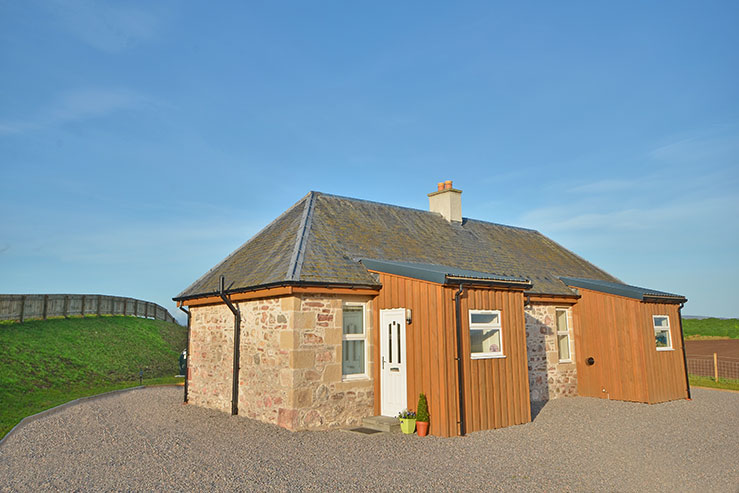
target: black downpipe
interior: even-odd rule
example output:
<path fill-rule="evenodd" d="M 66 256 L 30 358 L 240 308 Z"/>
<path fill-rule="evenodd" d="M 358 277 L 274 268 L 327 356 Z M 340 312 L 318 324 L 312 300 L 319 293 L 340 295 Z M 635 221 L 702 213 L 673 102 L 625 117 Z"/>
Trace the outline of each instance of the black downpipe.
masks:
<path fill-rule="evenodd" d="M 232 312 L 234 315 L 234 343 L 233 366 L 232 389 L 232 406 L 231 415 L 238 415 L 238 402 L 239 380 L 240 356 L 240 312 L 232 303 L 225 293 L 224 290 L 225 283 L 224 276 L 220 276 L 220 296 L 224 302 Z"/>
<path fill-rule="evenodd" d="M 180 310 L 187 314 L 187 331 L 186 354 L 186 366 L 184 386 L 184 398 L 183 402 L 186 403 L 188 402 L 188 392 L 189 384 L 188 386 L 189 376 L 189 365 L 191 352 L 190 349 L 190 342 L 191 320 L 191 315 L 189 309 L 185 309 L 183 306 L 179 306 Z"/>
<path fill-rule="evenodd" d="M 460 283 L 458 291 L 455 294 L 456 327 L 457 345 L 458 380 L 459 419 L 459 424 L 460 436 L 464 436 L 466 431 L 465 426 L 465 412 L 464 389 L 463 366 L 462 331 L 461 304 L 460 297 L 465 287 Z"/>
<path fill-rule="evenodd" d="M 685 376 L 685 380 L 687 392 L 687 397 L 690 401 L 691 397 L 691 394 L 688 373 L 687 361 L 685 348 L 685 344 L 683 332 L 683 328 L 681 311 L 685 303 L 681 303 L 678 309 L 678 316 L 679 322 L 682 351 L 684 363 Z"/>

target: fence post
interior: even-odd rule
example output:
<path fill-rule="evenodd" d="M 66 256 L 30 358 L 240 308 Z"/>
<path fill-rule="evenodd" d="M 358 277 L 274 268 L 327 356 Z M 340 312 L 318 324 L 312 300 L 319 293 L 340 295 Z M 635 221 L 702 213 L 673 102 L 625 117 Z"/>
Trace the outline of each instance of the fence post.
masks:
<path fill-rule="evenodd" d="M 85 313 L 85 295 L 82 295 L 81 308 L 81 315 L 84 319 Z"/>
<path fill-rule="evenodd" d="M 68 294 L 64 296 L 63 314 L 64 318 L 68 318 L 69 298 Z"/>
<path fill-rule="evenodd" d="M 126 316 L 127 308 L 127 298 L 124 298 L 123 311 L 123 315 Z"/>
<path fill-rule="evenodd" d="M 43 310 L 42 318 L 45 320 L 47 319 L 47 311 L 48 299 L 48 295 L 44 295 Z"/>
<path fill-rule="evenodd" d="M 718 382 L 719 380 L 718 368 L 717 363 L 717 353 L 714 352 L 713 354 L 714 364 L 714 371 L 715 381 Z"/>
<path fill-rule="evenodd" d="M 25 301 L 25 295 L 21 296 L 20 318 L 20 323 L 22 324 L 24 321 Z"/>
<path fill-rule="evenodd" d="M 97 298 L 97 316 L 100 317 L 101 313 L 101 299 L 102 299 L 101 295 L 98 295 Z"/>

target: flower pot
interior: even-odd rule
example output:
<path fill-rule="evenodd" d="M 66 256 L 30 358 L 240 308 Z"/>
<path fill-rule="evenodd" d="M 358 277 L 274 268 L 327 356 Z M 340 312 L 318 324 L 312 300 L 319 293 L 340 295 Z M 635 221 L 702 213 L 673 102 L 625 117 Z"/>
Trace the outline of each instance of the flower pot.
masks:
<path fill-rule="evenodd" d="M 412 434 L 415 430 L 416 423 L 416 419 L 408 418 L 405 419 L 401 418 L 400 421 L 401 427 L 401 431 L 405 434 Z"/>
<path fill-rule="evenodd" d="M 416 421 L 416 425 L 417 433 L 420 436 L 425 436 L 428 434 L 429 422 Z"/>

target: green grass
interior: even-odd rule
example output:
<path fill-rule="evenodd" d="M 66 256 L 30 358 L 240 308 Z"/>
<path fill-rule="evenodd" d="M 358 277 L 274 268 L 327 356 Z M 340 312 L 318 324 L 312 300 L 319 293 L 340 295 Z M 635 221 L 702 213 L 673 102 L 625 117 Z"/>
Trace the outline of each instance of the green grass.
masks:
<path fill-rule="evenodd" d="M 739 380 L 735 379 L 724 379 L 722 378 L 717 382 L 711 377 L 700 376 L 689 374 L 689 382 L 691 386 L 695 386 L 706 387 L 739 391 Z"/>
<path fill-rule="evenodd" d="M 139 385 L 139 370 L 144 369 L 144 384 L 176 383 L 183 380 L 173 378 L 178 372 L 178 357 L 186 342 L 186 329 L 177 324 L 134 317 L 114 316 L 29 321 L 22 324 L 5 324 L 0 327 L 0 438 L 24 417 L 77 398 L 128 387 Z"/>
<path fill-rule="evenodd" d="M 686 339 L 692 336 L 701 336 L 718 337 L 734 339 L 739 339 L 739 319 L 726 319 L 708 318 L 706 319 L 682 319 L 683 331 Z"/>

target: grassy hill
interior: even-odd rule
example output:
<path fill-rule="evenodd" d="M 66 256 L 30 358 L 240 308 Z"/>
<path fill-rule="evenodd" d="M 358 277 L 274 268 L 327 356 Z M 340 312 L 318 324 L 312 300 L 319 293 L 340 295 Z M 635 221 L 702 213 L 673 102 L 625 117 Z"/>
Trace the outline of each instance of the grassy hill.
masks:
<path fill-rule="evenodd" d="M 721 338 L 739 339 L 739 319 L 727 319 L 707 318 L 705 319 L 682 319 L 683 331 L 686 339 L 702 337 Z"/>
<path fill-rule="evenodd" d="M 144 383 L 174 382 L 173 376 L 178 373 L 178 357 L 186 343 L 186 328 L 173 323 L 126 316 L 105 316 L 78 318 L 28 321 L 23 324 L 0 324 L 0 438 L 24 417 L 73 399 L 106 391 L 138 385 L 140 368 L 144 370 Z"/>

